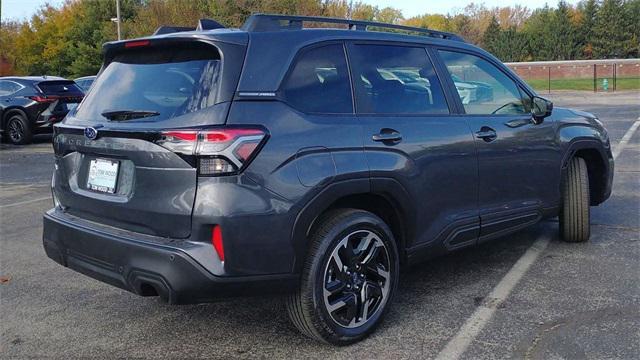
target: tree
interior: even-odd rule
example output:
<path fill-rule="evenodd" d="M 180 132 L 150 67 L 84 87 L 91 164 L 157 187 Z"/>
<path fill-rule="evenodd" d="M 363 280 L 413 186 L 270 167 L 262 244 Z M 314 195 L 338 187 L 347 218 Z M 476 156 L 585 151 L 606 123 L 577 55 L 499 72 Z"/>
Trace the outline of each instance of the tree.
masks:
<path fill-rule="evenodd" d="M 453 16 L 450 20 L 451 31 L 463 37 L 467 41 L 473 37 L 473 26 L 472 22 L 468 16 L 464 14 L 460 14 Z"/>
<path fill-rule="evenodd" d="M 560 0 L 551 18 L 551 26 L 550 31 L 548 34 L 549 40 L 553 47 L 551 59 L 548 60 L 569 60 L 574 59 L 578 51 L 579 46 L 576 40 L 576 27 L 572 19 L 571 11 L 569 6 L 564 0 Z"/>
<path fill-rule="evenodd" d="M 492 16 L 491 20 L 488 26 L 483 35 L 482 40 L 482 47 L 489 52 L 494 53 L 498 50 L 500 38 L 501 38 L 501 29 L 496 17 Z"/>
<path fill-rule="evenodd" d="M 385 7 L 378 12 L 375 18 L 375 20 L 379 22 L 390 23 L 394 24 L 399 22 L 403 19 L 402 12 L 397 9 L 389 7 Z"/>
<path fill-rule="evenodd" d="M 589 59 L 593 57 L 593 46 L 594 30 L 596 19 L 596 14 L 598 10 L 598 2 L 595 0 L 587 0 L 578 4 L 577 10 L 581 15 L 580 23 L 579 23 L 576 36 L 581 48 L 581 53 L 582 57 Z"/>
<path fill-rule="evenodd" d="M 622 19 L 624 12 L 622 4 L 620 0 L 604 0 L 596 16 L 596 20 L 594 28 L 595 35 L 593 39 L 593 53 L 595 58 L 617 58 L 624 57 L 625 53 L 625 43 L 630 40 L 632 34 L 626 34 L 626 30 Z"/>
<path fill-rule="evenodd" d="M 553 59 L 554 47 L 555 45 L 550 42 L 552 35 L 551 25 L 553 13 L 552 9 L 546 5 L 542 8 L 534 10 L 531 16 L 524 25 L 523 31 L 526 35 L 532 60 L 549 60 Z"/>

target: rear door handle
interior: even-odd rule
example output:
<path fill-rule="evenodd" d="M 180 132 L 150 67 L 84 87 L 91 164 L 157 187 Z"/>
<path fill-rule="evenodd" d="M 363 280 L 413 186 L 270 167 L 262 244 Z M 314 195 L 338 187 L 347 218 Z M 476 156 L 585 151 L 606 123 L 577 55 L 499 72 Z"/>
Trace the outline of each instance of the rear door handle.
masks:
<path fill-rule="evenodd" d="M 493 141 L 497 138 L 497 134 L 495 130 L 489 127 L 484 126 L 479 130 L 481 131 L 476 132 L 476 137 L 482 139 L 487 142 Z"/>
<path fill-rule="evenodd" d="M 394 130 L 388 129 L 383 129 L 380 133 L 372 135 L 372 140 L 378 142 L 398 142 L 402 140 L 402 135 L 398 132 Z"/>

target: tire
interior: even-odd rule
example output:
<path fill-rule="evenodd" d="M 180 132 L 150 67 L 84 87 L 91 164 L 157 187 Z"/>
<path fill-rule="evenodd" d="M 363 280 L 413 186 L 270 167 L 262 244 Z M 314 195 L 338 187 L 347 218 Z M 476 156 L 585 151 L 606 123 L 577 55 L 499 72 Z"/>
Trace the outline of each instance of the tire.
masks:
<path fill-rule="evenodd" d="M 32 133 L 28 121 L 20 114 L 16 113 L 11 115 L 6 122 L 5 129 L 5 136 L 7 140 L 11 143 L 15 145 L 23 145 L 31 143 L 32 139 Z"/>
<path fill-rule="evenodd" d="M 567 242 L 587 242 L 590 236 L 590 199 L 589 180 L 587 166 L 584 159 L 575 157 L 569 164 L 563 184 L 562 199 L 562 208 L 560 216 L 560 234 L 563 240 Z"/>
<path fill-rule="evenodd" d="M 398 252 L 392 232 L 384 221 L 370 212 L 353 209 L 339 209 L 323 216 L 311 237 L 307 257 L 302 271 L 300 289 L 287 298 L 287 307 L 290 318 L 295 326 L 304 334 L 316 340 L 335 345 L 346 345 L 359 341 L 375 330 L 389 307 L 397 286 L 399 269 Z M 338 261 L 343 264 L 341 272 Z"/>

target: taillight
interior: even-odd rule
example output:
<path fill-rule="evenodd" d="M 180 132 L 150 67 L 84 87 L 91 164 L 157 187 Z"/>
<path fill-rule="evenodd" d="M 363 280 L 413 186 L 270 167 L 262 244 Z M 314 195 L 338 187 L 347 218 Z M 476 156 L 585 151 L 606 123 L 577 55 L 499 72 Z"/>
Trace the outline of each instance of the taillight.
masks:
<path fill-rule="evenodd" d="M 218 225 L 214 225 L 212 229 L 212 243 L 216 252 L 217 253 L 220 260 L 220 261 L 224 262 L 225 258 L 224 253 L 223 239 L 222 236 L 221 227 Z"/>
<path fill-rule="evenodd" d="M 54 102 L 59 99 L 54 97 L 38 96 L 29 96 L 28 98 L 39 103 L 50 103 Z"/>
<path fill-rule="evenodd" d="M 199 174 L 211 176 L 226 175 L 235 173 L 242 169 L 250 160 L 266 137 L 266 132 L 260 129 L 250 128 L 221 128 L 213 130 L 173 130 L 161 132 L 161 137 L 156 143 L 174 152 L 185 155 L 196 155 L 198 164 Z"/>

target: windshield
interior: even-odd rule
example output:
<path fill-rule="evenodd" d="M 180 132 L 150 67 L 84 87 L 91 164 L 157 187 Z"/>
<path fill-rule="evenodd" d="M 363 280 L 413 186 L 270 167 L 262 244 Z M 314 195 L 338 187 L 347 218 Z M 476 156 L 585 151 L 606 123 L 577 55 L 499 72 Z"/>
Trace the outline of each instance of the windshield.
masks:
<path fill-rule="evenodd" d="M 131 50 L 116 56 L 104 69 L 94 83 L 92 89 L 78 109 L 76 116 L 81 119 L 92 121 L 161 121 L 199 110 L 215 104 L 220 66 L 220 58 L 215 48 L 203 45 L 187 47 L 183 46 L 159 49 L 147 48 Z M 113 114 L 126 114 L 125 118 L 121 116 L 114 117 Z"/>

